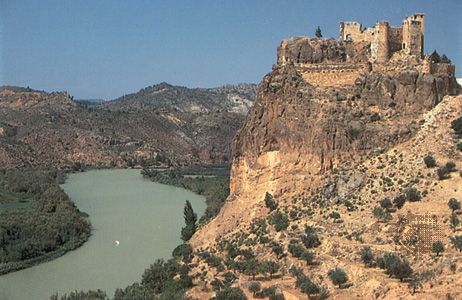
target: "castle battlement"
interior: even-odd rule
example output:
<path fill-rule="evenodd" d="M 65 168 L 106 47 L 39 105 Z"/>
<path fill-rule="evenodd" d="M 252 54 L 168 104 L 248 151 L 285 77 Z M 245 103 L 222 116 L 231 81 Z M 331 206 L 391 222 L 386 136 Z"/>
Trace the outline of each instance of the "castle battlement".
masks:
<path fill-rule="evenodd" d="M 403 22 L 401 27 L 391 27 L 387 21 L 378 21 L 374 27 L 363 29 L 362 24 L 358 22 L 340 22 L 340 41 L 349 42 L 365 42 L 370 44 L 370 55 L 371 61 L 380 63 L 387 62 L 393 54 L 402 50 L 405 54 L 412 55 L 422 58 L 424 49 L 424 14 L 420 13 L 415 14 L 407 17 Z"/>

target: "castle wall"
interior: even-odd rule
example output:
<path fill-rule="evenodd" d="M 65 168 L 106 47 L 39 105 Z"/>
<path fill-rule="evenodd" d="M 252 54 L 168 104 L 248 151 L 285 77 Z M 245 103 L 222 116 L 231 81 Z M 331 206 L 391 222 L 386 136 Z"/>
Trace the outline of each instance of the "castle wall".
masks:
<path fill-rule="evenodd" d="M 389 51 L 390 55 L 395 52 L 400 51 L 402 48 L 402 42 L 403 38 L 402 33 L 402 27 L 391 27 L 389 28 L 388 39 L 388 43 Z"/>
<path fill-rule="evenodd" d="M 435 75 L 442 74 L 448 74 L 452 77 L 456 76 L 455 75 L 455 65 L 451 64 L 443 63 L 432 63 L 430 67 L 430 70 L 431 74 L 437 74 Z"/>
<path fill-rule="evenodd" d="M 368 73 L 368 64 L 297 64 L 296 66 L 305 81 L 315 86 L 326 87 L 350 85 L 354 85 L 357 78 L 362 74 Z"/>

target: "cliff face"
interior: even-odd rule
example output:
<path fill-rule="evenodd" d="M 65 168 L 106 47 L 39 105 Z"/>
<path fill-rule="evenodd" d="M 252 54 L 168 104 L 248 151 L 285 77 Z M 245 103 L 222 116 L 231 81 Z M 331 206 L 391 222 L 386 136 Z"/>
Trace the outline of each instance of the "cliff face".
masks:
<path fill-rule="evenodd" d="M 457 88 L 454 78 L 446 74 L 426 74 L 418 64 L 380 73 L 373 71 L 373 67 L 364 61 L 364 49 L 331 40 L 297 38 L 282 42 L 278 50 L 278 63 L 269 74 L 265 76 L 259 86 L 256 101 L 234 141 L 230 197 L 219 217 L 196 235 L 195 240 L 205 243 L 231 230 L 241 222 L 249 221 L 259 213 L 251 208 L 262 202 L 266 192 L 285 197 L 292 195 L 307 194 L 320 187 L 326 179 L 339 170 L 349 170 L 368 157 L 378 154 L 409 139 L 419 127 L 419 116 L 439 103 L 444 96 L 455 92 Z M 348 74 L 356 68 L 359 74 L 348 84 L 322 86 L 318 83 L 336 76 Z"/>

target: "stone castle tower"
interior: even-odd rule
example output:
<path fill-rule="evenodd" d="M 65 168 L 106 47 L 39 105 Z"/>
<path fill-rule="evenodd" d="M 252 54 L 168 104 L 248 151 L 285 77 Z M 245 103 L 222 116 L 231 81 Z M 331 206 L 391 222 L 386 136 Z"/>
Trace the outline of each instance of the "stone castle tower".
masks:
<path fill-rule="evenodd" d="M 370 48 L 371 58 L 373 62 L 382 63 L 389 60 L 393 53 L 401 51 L 408 55 L 413 55 L 422 58 L 424 47 L 424 15 L 420 13 L 415 14 L 407 17 L 403 22 L 401 27 L 391 27 L 387 21 L 379 21 L 374 27 L 363 29 L 361 23 L 357 22 L 340 22 L 340 40 L 343 41 L 361 42 L 370 43 Z"/>

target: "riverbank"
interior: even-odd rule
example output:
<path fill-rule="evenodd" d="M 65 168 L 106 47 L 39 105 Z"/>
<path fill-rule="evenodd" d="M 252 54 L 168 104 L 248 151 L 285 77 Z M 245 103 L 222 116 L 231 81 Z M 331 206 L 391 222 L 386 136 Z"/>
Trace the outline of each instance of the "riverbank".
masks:
<path fill-rule="evenodd" d="M 207 165 L 184 168 L 161 169 L 155 168 L 146 168 L 142 169 L 141 174 L 146 178 L 152 181 L 160 183 L 174 186 L 186 189 L 191 191 L 206 198 L 206 210 L 203 216 L 200 220 L 200 224 L 203 224 L 217 215 L 223 206 L 229 194 L 230 164 L 220 164 L 216 165 Z"/>
<path fill-rule="evenodd" d="M 64 182 L 66 175 L 62 171 L 39 170 L 5 170 L 0 172 L 0 276 L 8 273 L 31 267 L 58 258 L 66 253 L 79 247 L 87 241 L 91 234 L 91 226 L 86 215 L 78 210 L 75 205 L 58 185 Z"/>
<path fill-rule="evenodd" d="M 60 185 L 79 209 L 88 213 L 93 227 L 92 235 L 81 247 L 58 258 L 26 269 L 0 276 L 0 299 L 18 300 L 47 299 L 54 294 L 64 295 L 76 290 L 88 291 L 100 289 L 106 291 L 108 295 L 114 295 L 116 289 L 127 286 L 140 281 L 145 270 L 158 259 L 169 259 L 174 248 L 181 243 L 180 235 L 181 229 L 184 225 L 183 212 L 185 201 L 189 200 L 199 217 L 203 214 L 205 207 L 205 198 L 184 189 L 151 182 L 141 176 L 139 169 L 112 169 L 73 173 L 69 174 L 65 184 Z"/>

